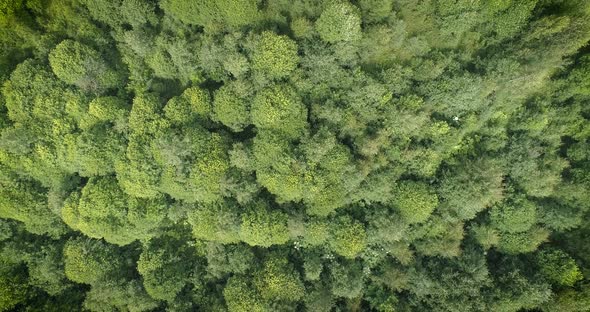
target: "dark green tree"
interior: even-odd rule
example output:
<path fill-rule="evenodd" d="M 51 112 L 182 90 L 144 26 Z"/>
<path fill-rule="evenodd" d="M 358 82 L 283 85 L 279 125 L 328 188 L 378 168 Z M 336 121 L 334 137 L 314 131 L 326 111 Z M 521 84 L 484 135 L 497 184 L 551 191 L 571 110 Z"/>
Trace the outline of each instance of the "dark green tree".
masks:
<path fill-rule="evenodd" d="M 194 275 L 199 273 L 198 262 L 194 255 L 196 251 L 181 240 L 177 240 L 172 237 L 167 236 L 163 236 L 156 239 L 153 239 L 143 247 L 142 252 L 137 263 L 137 269 L 143 278 L 143 284 L 148 294 L 153 298 L 157 300 L 164 300 L 172 302 L 178 294 Z"/>

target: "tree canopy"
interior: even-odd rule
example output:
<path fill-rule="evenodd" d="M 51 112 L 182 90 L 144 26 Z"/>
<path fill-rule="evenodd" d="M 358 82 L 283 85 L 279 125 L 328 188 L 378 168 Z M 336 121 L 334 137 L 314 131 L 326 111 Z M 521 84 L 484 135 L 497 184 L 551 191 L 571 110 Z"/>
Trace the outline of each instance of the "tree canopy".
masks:
<path fill-rule="evenodd" d="M 590 2 L 586 0 L 199 0 L 0 0 L 0 311 L 231 311 L 405 311 L 590 312 Z"/>

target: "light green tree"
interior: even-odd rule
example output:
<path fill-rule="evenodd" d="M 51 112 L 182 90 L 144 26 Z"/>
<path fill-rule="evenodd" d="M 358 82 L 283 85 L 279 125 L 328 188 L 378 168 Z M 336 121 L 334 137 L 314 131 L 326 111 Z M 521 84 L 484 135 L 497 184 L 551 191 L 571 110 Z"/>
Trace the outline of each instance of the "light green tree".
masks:
<path fill-rule="evenodd" d="M 85 90 L 99 92 L 105 89 L 118 87 L 122 81 L 122 77 L 120 73 L 109 67 L 102 57 L 99 52 L 90 47 L 79 42 L 67 39 L 58 44 L 49 54 L 49 62 L 53 71 L 58 78 L 69 84 L 75 85 Z"/>
<path fill-rule="evenodd" d="M 121 257 L 120 250 L 116 247 L 99 240 L 84 238 L 75 238 L 67 241 L 64 247 L 63 253 L 65 265 L 65 273 L 68 279 L 78 283 L 94 285 L 114 278 L 116 279 L 123 278 L 122 274 L 125 267 L 125 258 Z"/>
<path fill-rule="evenodd" d="M 299 59 L 297 52 L 297 44 L 292 40 L 285 36 L 281 36 L 269 31 L 265 31 L 259 36 L 255 45 L 255 49 L 252 53 L 251 62 L 254 70 L 271 79 L 279 79 L 287 76 L 297 67 Z"/>
<path fill-rule="evenodd" d="M 230 312 L 259 312 L 270 311 L 264 304 L 263 300 L 257 292 L 253 290 L 252 286 L 248 283 L 248 279 L 243 276 L 237 275 L 229 278 L 223 290 L 223 295 L 225 299 L 227 307 Z"/>
<path fill-rule="evenodd" d="M 264 202 L 259 201 L 252 204 L 247 211 L 242 214 L 242 220 L 239 233 L 241 240 L 252 246 L 256 246 L 269 247 L 273 245 L 282 244 L 286 243 L 289 239 L 289 234 L 287 224 L 287 215 L 275 209 L 272 209 Z"/>
<path fill-rule="evenodd" d="M 328 242 L 332 250 L 346 258 L 354 258 L 366 248 L 367 242 L 366 233 L 363 225 L 359 222 L 348 217 L 340 217 L 331 222 L 331 236 Z"/>
<path fill-rule="evenodd" d="M 167 204 L 163 198 L 147 199 L 136 198 L 125 194 L 113 177 L 92 177 L 80 192 L 73 192 L 67 200 L 61 212 L 62 218 L 66 224 L 92 238 L 104 238 L 107 242 L 123 246 L 129 244 L 138 239 L 146 240 L 152 237 L 164 218 L 164 214 Z"/>
<path fill-rule="evenodd" d="M 260 0 L 223 0 L 219 1 L 209 0 L 200 0 L 196 2 L 188 0 L 163 0 L 160 4 L 165 11 L 172 16 L 187 24 L 203 26 L 211 30 L 217 30 L 227 28 L 239 27 L 254 23 L 262 16 L 257 7 Z"/>
<path fill-rule="evenodd" d="M 182 94 L 169 100 L 163 110 L 167 118 L 173 122 L 180 124 L 183 124 L 192 121 L 197 117 L 206 118 L 209 116 L 211 109 L 211 97 L 209 92 L 198 87 L 191 87 L 184 90 Z"/>
<path fill-rule="evenodd" d="M 344 41 L 345 42 L 358 40 L 361 36 L 361 19 L 359 9 L 346 1 L 336 1 L 324 10 L 316 22 L 316 29 L 320 36 L 324 41 L 332 43 Z"/>
<path fill-rule="evenodd" d="M 250 124 L 250 100 L 244 92 L 245 85 L 238 82 L 233 82 L 223 86 L 215 92 L 213 104 L 213 119 L 220 122 L 235 132 L 242 131 L 246 126 Z"/>
<path fill-rule="evenodd" d="M 575 260 L 566 253 L 558 249 L 545 249 L 538 252 L 536 256 L 538 266 L 540 267 L 540 272 L 544 275 L 554 284 L 571 287 L 577 282 L 583 279 L 583 276 Z"/>
<path fill-rule="evenodd" d="M 241 220 L 239 214 L 240 208 L 233 200 L 222 200 L 212 203 L 195 205 L 195 207 L 188 212 L 188 222 L 191 224 L 194 237 L 198 239 L 225 244 L 235 243 L 240 241 L 240 237 L 239 233 Z"/>
<path fill-rule="evenodd" d="M 490 211 L 490 218 L 492 222 L 492 225 L 502 232 L 514 233 L 527 231 L 529 229 L 536 223 L 536 207 L 535 203 L 527 199 L 523 196 L 513 196 L 501 204 L 494 206 Z"/>
<path fill-rule="evenodd" d="M 409 223 L 420 223 L 426 221 L 438 204 L 438 198 L 430 186 L 424 183 L 407 181 L 399 183 L 395 190 L 395 194 L 392 202 L 394 206 L 404 219 Z"/>
<path fill-rule="evenodd" d="M 268 260 L 266 260 L 261 271 L 255 273 L 254 284 L 263 298 L 267 300 L 276 300 L 297 301 L 303 297 L 305 288 L 298 274 L 286 258 L 280 257 L 275 257 L 271 256 Z"/>
<path fill-rule="evenodd" d="M 307 124 L 307 109 L 301 102 L 301 100 L 295 91 L 289 86 L 277 85 L 262 90 L 256 94 L 253 100 L 251 109 L 252 123 L 260 129 L 280 132 L 289 137 L 295 138 L 301 135 Z"/>

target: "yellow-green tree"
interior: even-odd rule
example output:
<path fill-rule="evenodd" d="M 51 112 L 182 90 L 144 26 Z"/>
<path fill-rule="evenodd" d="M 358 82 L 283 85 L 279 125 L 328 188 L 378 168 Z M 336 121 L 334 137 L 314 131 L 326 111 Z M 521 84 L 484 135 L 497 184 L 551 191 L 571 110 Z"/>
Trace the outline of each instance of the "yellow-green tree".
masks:
<path fill-rule="evenodd" d="M 115 178 L 111 177 L 92 177 L 80 192 L 73 192 L 68 198 L 61 212 L 62 218 L 66 224 L 92 238 L 104 238 L 107 242 L 119 245 L 127 245 L 136 240 L 147 240 L 152 237 L 164 218 L 164 214 L 167 204 L 164 198 L 144 199 L 129 196 L 120 188 Z"/>

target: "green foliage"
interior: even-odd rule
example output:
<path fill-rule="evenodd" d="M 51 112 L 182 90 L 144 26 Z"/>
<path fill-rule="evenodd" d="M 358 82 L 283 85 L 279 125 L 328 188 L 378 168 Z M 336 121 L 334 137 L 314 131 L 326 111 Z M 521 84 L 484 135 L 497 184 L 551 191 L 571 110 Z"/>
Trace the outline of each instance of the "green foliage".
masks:
<path fill-rule="evenodd" d="M 258 39 L 255 49 L 251 58 L 253 69 L 270 78 L 282 78 L 288 76 L 297 66 L 299 59 L 297 52 L 297 44 L 286 36 L 279 36 L 272 32 L 267 32 L 262 33 Z"/>
<path fill-rule="evenodd" d="M 95 285 L 89 290 L 83 303 L 83 308 L 93 311 L 149 311 L 158 307 L 158 302 L 150 297 L 142 287 L 140 281 L 136 280 L 128 282 L 117 282 L 109 281 Z"/>
<path fill-rule="evenodd" d="M 24 0 L 19 0 L 15 1 L 2 1 L 1 3 L 0 10 L 2 14 L 6 16 L 11 15 L 17 12 L 24 7 Z"/>
<path fill-rule="evenodd" d="M 140 27 L 146 24 L 157 24 L 157 17 L 155 13 L 155 3 L 135 0 L 103 1 L 99 2 L 87 0 L 81 0 L 88 9 L 93 18 L 116 28 L 122 26 L 121 24 L 127 23 L 134 27 Z"/>
<path fill-rule="evenodd" d="M 123 136 L 115 132 L 113 128 L 106 124 L 102 123 L 94 126 L 76 138 L 76 154 L 75 162 L 77 162 L 79 172 L 81 176 L 98 176 L 111 174 L 115 172 L 115 164 L 123 160 L 125 151 L 123 147 L 125 143 Z"/>
<path fill-rule="evenodd" d="M 309 311 L 319 312 L 322 311 L 328 311 L 332 309 L 334 304 L 334 300 L 330 290 L 325 287 L 326 286 L 319 283 L 313 287 L 309 293 L 307 293 L 304 299 L 305 301 L 305 308 Z"/>
<path fill-rule="evenodd" d="M 313 31 L 313 24 L 307 19 L 303 18 L 299 18 L 294 20 L 293 20 L 290 25 L 291 31 L 292 29 L 293 35 L 297 38 L 303 38 L 310 37 Z"/>
<path fill-rule="evenodd" d="M 507 1 L 495 3 L 489 5 L 491 11 L 498 11 L 502 8 L 501 12 L 497 13 L 497 18 L 493 24 L 494 31 L 499 39 L 507 38 L 513 35 L 523 27 L 530 16 L 538 0 L 529 0 L 525 1 Z M 511 3 L 508 5 L 503 3 Z"/>
<path fill-rule="evenodd" d="M 67 88 L 64 84 L 56 80 L 47 69 L 30 60 L 19 64 L 3 88 L 3 95 L 8 116 L 14 124 L 2 130 L 2 148 L 0 148 L 0 156 L 2 163 L 14 171 L 40 181 L 45 187 L 61 183 L 71 168 L 68 158 L 69 147 L 67 143 L 72 143 L 74 137 L 75 124 L 72 119 L 74 114 L 84 107 L 85 100 L 79 91 Z"/>
<path fill-rule="evenodd" d="M 197 2 L 186 0 L 163 0 L 160 4 L 164 10 L 172 16 L 187 24 L 198 25 L 213 29 L 228 27 L 239 27 L 254 23 L 261 17 L 257 7 L 259 0 L 224 0 L 220 1 L 204 0 Z"/>
<path fill-rule="evenodd" d="M 13 232 L 11 228 L 10 223 L 6 220 L 0 220 L 0 241 L 4 241 L 11 238 L 13 236 Z"/>
<path fill-rule="evenodd" d="M 590 54 L 590 2 L 583 0 L 271 0 L 17 0 L 0 0 L 0 311 L 287 311 L 587 311 L 590 301 L 590 192 Z"/>
<path fill-rule="evenodd" d="M 553 283 L 564 286 L 572 286 L 577 282 L 583 279 L 583 276 L 574 259 L 572 259 L 569 255 L 562 251 L 557 249 L 546 249 L 540 251 L 537 255 L 537 262 L 541 273 L 545 276 Z"/>
<path fill-rule="evenodd" d="M 63 256 L 63 247 L 61 242 L 55 242 L 55 243 L 44 246 L 38 250 L 32 250 L 24 259 L 27 265 L 29 277 L 29 284 L 43 290 L 43 291 L 52 296 L 57 296 L 62 295 L 72 288 L 72 283 L 66 278 L 65 267 Z"/>
<path fill-rule="evenodd" d="M 123 192 L 114 178 L 110 177 L 91 178 L 80 193 L 74 191 L 67 200 L 62 210 L 62 217 L 66 224 L 92 238 L 104 238 L 107 242 L 119 245 L 127 245 L 138 239 L 143 240 L 149 239 L 153 234 L 153 230 L 157 229 L 164 216 L 163 214 L 166 208 L 166 203 L 163 198 L 149 199 L 143 199 L 131 197 Z"/>
<path fill-rule="evenodd" d="M 152 151 L 150 148 L 150 142 L 149 137 L 145 136 L 132 134 L 129 138 L 125 155 L 125 159 L 115 163 L 115 169 L 118 182 L 127 194 L 142 198 L 153 198 L 160 195 L 158 188 L 160 180 L 161 170 L 157 165 Z"/>
<path fill-rule="evenodd" d="M 263 298 L 268 300 L 270 299 L 279 300 L 296 301 L 302 298 L 304 294 L 304 286 L 298 275 L 290 264 L 286 258 L 272 257 L 263 264 L 263 269 L 257 273 L 254 280 L 254 284 Z"/>
<path fill-rule="evenodd" d="M 534 227 L 525 232 L 517 233 L 504 233 L 500 235 L 500 240 L 498 244 L 498 248 L 502 251 L 510 254 L 527 253 L 535 251 L 540 244 L 546 241 L 549 235 L 549 231 L 543 228 L 539 227 Z"/>
<path fill-rule="evenodd" d="M 369 243 L 380 245 L 383 247 L 387 247 L 397 243 L 404 237 L 409 227 L 406 221 L 399 215 L 390 212 L 389 207 L 375 207 L 374 211 L 369 212 L 365 218 L 367 225 L 367 238 Z"/>
<path fill-rule="evenodd" d="M 254 139 L 253 146 L 253 152 L 257 167 L 257 181 L 282 201 L 304 201 L 308 213 L 312 215 L 325 216 L 349 202 L 348 194 L 356 185 L 356 180 L 344 181 L 340 178 L 344 175 L 354 175 L 357 170 L 351 162 L 350 151 L 342 144 L 338 143 L 329 131 L 320 131 L 315 135 L 304 142 L 300 152 L 305 157 L 305 161 L 297 156 L 296 152 L 289 143 L 282 135 L 269 131 L 260 131 Z"/>
<path fill-rule="evenodd" d="M 250 248 L 243 244 L 230 244 L 208 243 L 207 246 L 207 273 L 208 273 L 216 277 L 221 277 L 227 274 L 242 274 L 246 273 L 253 263 L 254 259 L 254 255 Z"/>
<path fill-rule="evenodd" d="M 534 152 L 540 150 L 541 146 L 530 137 L 519 137 L 514 139 L 513 145 L 511 149 L 511 158 L 513 161 L 510 171 L 511 176 L 529 195 L 537 197 L 547 197 L 552 195 L 561 180 L 561 173 L 567 166 L 567 161 L 558 156 L 553 149 L 542 155 Z M 523 160 L 516 166 L 514 161 Z M 533 153 L 534 157 L 528 157 Z"/>
<path fill-rule="evenodd" d="M 581 95 L 586 96 L 590 94 L 590 81 L 588 80 L 590 67 L 590 58 L 586 55 L 581 57 L 578 61 L 579 65 L 572 69 L 567 78 L 568 83 L 570 83 L 573 90 L 568 89 L 567 91 L 572 92 L 571 94 L 568 94 L 568 96 L 572 96 Z"/>
<path fill-rule="evenodd" d="M 242 219 L 239 234 L 241 240 L 252 246 L 257 246 L 268 247 L 272 245 L 286 243 L 289 239 L 289 235 L 287 225 L 287 216 L 280 211 L 272 210 L 263 202 L 256 202 L 246 211 L 242 215 Z"/>
<path fill-rule="evenodd" d="M 457 168 L 452 172 L 445 172 L 439 188 L 438 192 L 444 200 L 442 203 L 443 207 L 451 213 L 462 219 L 472 219 L 476 214 L 502 199 L 503 195 L 503 188 L 502 181 L 504 173 L 501 166 L 497 161 L 493 161 L 486 159 L 480 159 L 476 161 L 467 161 L 457 164 Z"/>
<path fill-rule="evenodd" d="M 355 258 L 359 253 L 365 249 L 366 245 L 366 234 L 363 226 L 358 222 L 346 217 L 341 217 L 334 222 L 331 231 L 332 236 L 329 242 L 331 248 L 338 254 L 348 258 Z"/>
<path fill-rule="evenodd" d="M 193 120 L 197 117 L 208 117 L 211 110 L 211 99 L 209 93 L 205 90 L 195 87 L 190 87 L 192 88 L 185 89 L 179 97 L 175 97 L 169 100 L 167 104 L 163 109 L 166 117 L 173 122 L 181 124 L 189 122 Z"/>
<path fill-rule="evenodd" d="M 409 223 L 418 223 L 426 221 L 438 204 L 438 197 L 427 184 L 415 182 L 406 182 L 397 186 L 394 192 L 393 204 L 405 220 Z"/>
<path fill-rule="evenodd" d="M 123 189 L 130 195 L 143 198 L 152 198 L 159 195 L 158 187 L 161 171 L 156 162 L 152 151 L 150 148 L 150 142 L 156 134 L 160 133 L 167 125 L 166 120 L 164 120 L 160 114 L 161 105 L 158 98 L 152 94 L 146 94 L 134 98 L 132 108 L 129 114 L 128 122 L 130 130 L 126 152 L 125 159 L 115 164 L 115 168 L 117 175 L 117 179 Z"/>
<path fill-rule="evenodd" d="M 528 230 L 535 224 L 536 218 L 536 208 L 535 203 L 521 197 L 512 198 L 500 205 L 493 207 L 490 211 L 490 218 L 493 225 L 499 230 L 503 232 L 514 233 L 523 232 Z"/>
<path fill-rule="evenodd" d="M 124 131 L 126 127 L 129 110 L 125 102 L 121 98 L 110 96 L 103 97 L 97 97 L 90 102 L 88 106 L 88 115 L 84 116 L 80 122 L 80 128 L 84 129 L 88 129 L 97 124 L 103 122 L 107 122 L 113 124 L 114 128 L 119 131 Z"/>
<path fill-rule="evenodd" d="M 133 98 L 133 104 L 128 119 L 130 129 L 133 134 L 142 135 L 154 135 L 165 129 L 167 125 L 161 114 L 162 105 L 158 97 L 154 94 L 142 94 Z"/>
<path fill-rule="evenodd" d="M 242 87 L 239 83 L 232 83 L 223 86 L 215 92 L 213 107 L 213 118 L 228 127 L 235 132 L 242 131 L 246 126 L 250 124 L 250 105 L 247 99 L 239 95 L 243 92 Z"/>
<path fill-rule="evenodd" d="M 316 22 L 316 29 L 322 40 L 332 43 L 343 41 L 345 42 L 358 40 L 361 36 L 361 20 L 358 8 L 345 1 L 342 2 L 336 1 L 324 10 Z"/>
<path fill-rule="evenodd" d="M 368 23 L 375 22 L 380 22 L 389 17 L 392 11 L 393 7 L 393 0 L 359 0 L 358 4 L 362 12 L 362 19 Z"/>
<path fill-rule="evenodd" d="M 395 307 L 397 303 L 397 300 L 395 296 L 388 294 L 388 290 L 378 288 L 369 288 L 369 291 L 371 291 L 371 296 L 368 296 L 371 307 L 377 311 L 391 312 L 395 312 Z"/>
<path fill-rule="evenodd" d="M 493 228 L 489 226 L 479 226 L 472 228 L 472 232 L 473 236 L 479 244 L 483 246 L 486 250 L 494 246 L 498 245 L 500 238 L 498 231 Z"/>
<path fill-rule="evenodd" d="M 432 218 L 422 227 L 416 226 L 410 229 L 412 230 L 411 235 L 415 236 L 417 240 L 413 243 L 415 248 L 420 254 L 430 256 L 452 257 L 456 257 L 462 253 L 461 246 L 464 233 L 464 224 L 461 222 L 447 220 L 438 216 Z"/>
<path fill-rule="evenodd" d="M 324 244 L 328 239 L 330 233 L 329 224 L 326 220 L 314 218 L 305 224 L 305 231 L 303 239 L 304 244 L 311 246 L 320 246 Z"/>
<path fill-rule="evenodd" d="M 193 209 L 188 214 L 188 221 L 191 225 L 193 230 L 193 234 L 195 238 L 224 244 L 237 243 L 240 239 L 239 231 L 240 229 L 240 217 L 236 212 L 238 208 L 236 203 L 228 200 L 226 201 L 220 201 L 215 203 L 199 205 Z"/>
<path fill-rule="evenodd" d="M 306 255 L 305 260 L 303 267 L 305 275 L 305 281 L 315 281 L 319 280 L 322 272 L 324 268 L 323 269 L 322 259 L 316 254 L 309 254 L 311 255 Z"/>
<path fill-rule="evenodd" d="M 27 297 L 28 286 L 25 281 L 25 278 L 22 273 L 14 269 L 10 270 L 3 267 L 2 270 L 2 274 L 0 278 L 0 310 L 7 311 L 13 308 L 18 304 L 24 301 Z"/>
<path fill-rule="evenodd" d="M 159 166 L 155 170 L 162 170 L 158 189 L 176 199 L 191 202 L 199 201 L 208 203 L 220 200 L 223 194 L 222 186 L 229 168 L 229 161 L 227 153 L 227 141 L 225 137 L 218 133 L 209 132 L 199 126 L 195 125 L 181 130 L 171 130 L 158 136 L 152 147 L 153 155 Z"/>
<path fill-rule="evenodd" d="M 104 280 L 112 279 L 112 275 L 119 275 L 124 265 L 124 260 L 119 255 L 119 251 L 115 246 L 105 243 L 100 240 L 77 238 L 68 240 L 64 247 L 63 251 L 65 266 L 65 275 L 71 280 L 80 283 L 95 285 Z"/>
<path fill-rule="evenodd" d="M 355 262 L 345 262 L 341 264 L 334 264 L 331 269 L 330 273 L 332 282 L 332 287 L 331 291 L 334 296 L 338 297 L 342 297 L 350 299 L 358 297 L 362 293 L 364 284 L 364 279 L 362 267 L 359 262 L 353 261 Z"/>
<path fill-rule="evenodd" d="M 116 87 L 121 84 L 121 78 L 120 74 L 108 66 L 97 51 L 79 42 L 71 40 L 64 40 L 53 49 L 49 55 L 49 62 L 53 71 L 58 78 L 69 84 L 75 85 L 85 90 L 98 92 L 102 90 Z"/>
<path fill-rule="evenodd" d="M 543 311 L 552 311 L 550 312 L 565 311 L 570 312 L 587 310 L 588 304 L 590 301 L 590 296 L 588 296 L 589 287 L 585 286 L 582 291 L 578 291 L 571 289 L 566 289 L 561 291 L 556 294 L 557 296 L 548 304 L 543 307 Z"/>
<path fill-rule="evenodd" d="M 193 273 L 195 263 L 192 254 L 195 251 L 182 242 L 170 237 L 165 236 L 150 241 L 147 245 L 144 245 L 142 252 L 137 263 L 137 269 L 143 278 L 143 284 L 147 293 L 154 299 L 159 300 L 173 301 L 177 295 L 187 283 L 189 278 Z"/>
<path fill-rule="evenodd" d="M 24 223 L 28 231 L 37 234 L 47 234 L 53 237 L 58 237 L 67 231 L 58 216 L 51 212 L 48 205 L 46 192 L 37 184 L 29 181 L 18 179 L 16 176 L 3 173 L 0 177 L 0 217 L 17 220 Z"/>
<path fill-rule="evenodd" d="M 263 302 L 261 297 L 252 288 L 245 277 L 237 275 L 229 278 L 223 290 L 223 295 L 225 299 L 227 307 L 230 312 L 259 312 L 268 311 Z"/>
<path fill-rule="evenodd" d="M 272 87 L 264 89 L 257 93 L 252 102 L 251 113 L 252 123 L 258 128 L 262 130 L 270 130 L 283 133 L 287 136 L 294 138 L 300 136 L 303 130 L 307 125 L 307 113 L 306 109 L 294 90 L 287 86 L 277 85 Z"/>

